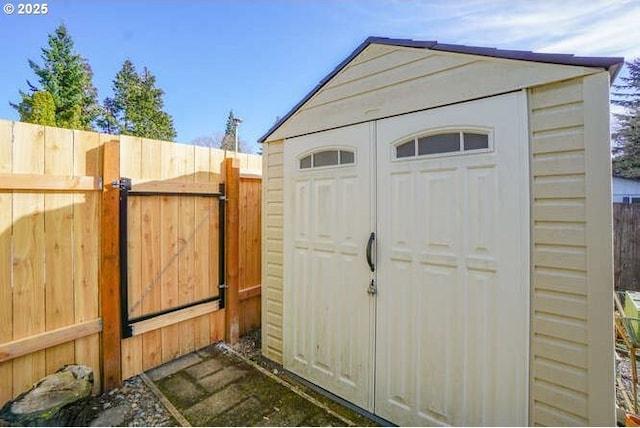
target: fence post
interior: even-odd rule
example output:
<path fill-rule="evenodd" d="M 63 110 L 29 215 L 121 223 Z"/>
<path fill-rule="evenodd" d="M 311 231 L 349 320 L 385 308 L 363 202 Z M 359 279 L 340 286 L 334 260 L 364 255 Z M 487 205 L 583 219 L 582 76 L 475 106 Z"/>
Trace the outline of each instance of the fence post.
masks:
<path fill-rule="evenodd" d="M 228 158 L 223 161 L 225 177 L 226 206 L 225 237 L 226 279 L 225 283 L 227 287 L 225 294 L 226 298 L 225 307 L 225 340 L 230 344 L 238 343 L 239 337 L 239 235 L 240 230 L 239 225 L 239 198 L 240 194 L 239 189 L 240 184 L 239 161 L 235 158 Z"/>
<path fill-rule="evenodd" d="M 102 207 L 102 233 L 101 244 L 102 254 L 101 263 L 100 286 L 101 313 L 103 326 L 101 338 L 102 336 L 103 387 L 105 391 L 113 389 L 121 385 L 121 331 L 120 308 L 120 270 L 119 247 L 120 242 L 119 229 L 119 190 L 110 184 L 120 177 L 120 144 L 118 140 L 113 140 L 105 143 L 104 148 L 103 188 Z"/>

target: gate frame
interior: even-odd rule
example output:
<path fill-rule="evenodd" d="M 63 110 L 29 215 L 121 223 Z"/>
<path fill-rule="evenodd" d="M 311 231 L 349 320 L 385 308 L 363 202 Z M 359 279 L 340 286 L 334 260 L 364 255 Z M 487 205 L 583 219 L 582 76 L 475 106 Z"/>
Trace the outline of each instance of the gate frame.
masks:
<path fill-rule="evenodd" d="M 212 302 L 218 302 L 218 311 L 225 308 L 225 209 L 225 183 L 219 183 L 219 192 L 181 192 L 159 191 L 133 191 L 131 179 L 125 177 L 121 177 L 112 183 L 112 187 L 119 189 L 119 231 L 120 283 L 120 296 L 121 339 L 133 337 L 133 324 L 202 304 Z M 172 196 L 217 197 L 219 201 L 219 245 L 218 257 L 219 279 L 218 287 L 219 291 L 217 296 L 205 298 L 199 300 L 131 318 L 129 317 L 128 294 L 128 200 L 130 196 L 135 197 L 160 196 Z"/>
<path fill-rule="evenodd" d="M 122 206 L 119 187 L 113 185 L 104 185 L 103 189 L 102 208 L 102 217 L 100 293 L 100 308 L 103 324 L 101 339 L 103 391 L 109 391 L 122 385 L 122 339 L 124 327 L 122 323 L 121 267 L 123 263 L 120 251 L 121 238 L 120 223 L 111 220 L 120 214 Z M 224 205 L 225 217 L 219 228 L 225 239 L 219 239 L 219 245 L 224 247 L 224 259 L 219 281 L 223 282 L 222 303 L 225 313 L 224 337 L 227 342 L 233 345 L 239 340 L 239 230 L 240 167 L 238 158 L 227 158 L 222 161 L 220 170 L 224 186 L 220 190 L 220 203 Z M 120 178 L 120 140 L 111 140 L 104 143 L 103 172 L 104 183 L 116 183 Z"/>

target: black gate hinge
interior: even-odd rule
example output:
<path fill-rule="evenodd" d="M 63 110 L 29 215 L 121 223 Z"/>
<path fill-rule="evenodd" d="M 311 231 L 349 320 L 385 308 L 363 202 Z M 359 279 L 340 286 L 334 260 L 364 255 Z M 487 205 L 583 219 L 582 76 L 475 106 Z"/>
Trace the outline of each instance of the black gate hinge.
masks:
<path fill-rule="evenodd" d="M 125 190 L 130 191 L 132 187 L 132 184 L 131 179 L 123 177 L 120 178 L 112 182 L 112 186 L 120 190 Z"/>

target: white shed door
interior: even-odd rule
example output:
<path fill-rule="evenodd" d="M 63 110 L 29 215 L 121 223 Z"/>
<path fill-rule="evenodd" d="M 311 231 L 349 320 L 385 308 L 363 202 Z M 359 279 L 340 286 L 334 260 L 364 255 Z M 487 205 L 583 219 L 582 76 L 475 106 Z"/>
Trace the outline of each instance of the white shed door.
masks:
<path fill-rule="evenodd" d="M 284 271 L 284 364 L 285 368 L 367 410 L 373 410 L 373 322 L 375 298 L 366 291 L 372 274 L 365 260 L 365 248 L 373 226 L 373 208 L 371 204 L 371 155 L 372 149 L 371 124 L 364 124 L 287 140 L 284 154 L 285 178 Z"/>
<path fill-rule="evenodd" d="M 524 94 L 517 93 L 382 120 L 377 123 L 377 221 L 378 232 L 375 413 L 399 425 L 527 425 L 528 300 L 529 246 L 526 110 Z"/>
<path fill-rule="evenodd" d="M 289 139 L 284 148 L 284 341 L 284 364 L 287 369 L 353 403 L 398 425 L 527 425 L 529 234 L 528 160 L 525 94 L 516 93 L 410 114 Z M 375 272 L 367 265 L 367 243 L 372 232 L 376 233 L 372 254 Z M 377 295 L 367 293 L 371 279 L 376 280 Z"/>

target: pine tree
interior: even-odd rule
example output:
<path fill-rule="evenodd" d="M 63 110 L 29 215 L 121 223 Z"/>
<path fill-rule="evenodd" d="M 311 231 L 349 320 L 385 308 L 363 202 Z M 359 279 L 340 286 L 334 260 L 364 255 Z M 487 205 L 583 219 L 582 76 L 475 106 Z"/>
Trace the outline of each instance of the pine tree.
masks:
<path fill-rule="evenodd" d="M 113 81 L 113 90 L 114 96 L 105 99 L 102 109 L 102 113 L 98 123 L 101 129 L 109 133 L 115 133 L 138 136 L 149 138 L 173 141 L 176 135 L 172 117 L 162 110 L 164 103 L 162 99 L 164 91 L 156 87 L 156 79 L 145 66 L 143 73 L 138 74 L 132 62 L 127 59 Z"/>
<path fill-rule="evenodd" d="M 629 73 L 629 77 L 621 77 L 622 83 L 614 86 L 617 91 L 613 94 L 616 98 L 611 102 L 624 108 L 624 113 L 616 114 L 617 128 L 613 135 L 614 144 L 612 165 L 614 175 L 629 178 L 640 179 L 640 57 L 631 62 L 626 63 Z"/>
<path fill-rule="evenodd" d="M 48 47 L 42 48 L 42 67 L 32 60 L 28 61 L 30 67 L 38 78 L 39 87 L 28 81 L 29 93 L 20 90 L 21 100 L 18 104 L 9 103 L 20 115 L 20 120 L 29 121 L 32 114 L 31 109 L 34 104 L 33 96 L 39 91 L 46 91 L 52 96 L 55 107 L 55 125 L 59 127 L 86 130 L 92 129 L 92 125 L 98 115 L 97 92 L 92 83 L 93 73 L 86 59 L 75 52 L 73 40 L 64 25 L 60 25 L 53 34 L 48 34 Z"/>

